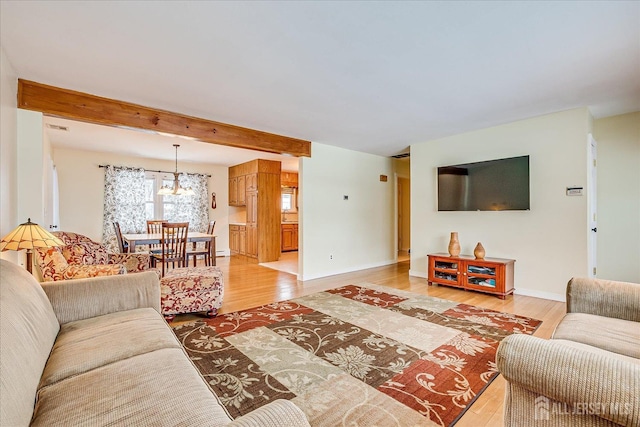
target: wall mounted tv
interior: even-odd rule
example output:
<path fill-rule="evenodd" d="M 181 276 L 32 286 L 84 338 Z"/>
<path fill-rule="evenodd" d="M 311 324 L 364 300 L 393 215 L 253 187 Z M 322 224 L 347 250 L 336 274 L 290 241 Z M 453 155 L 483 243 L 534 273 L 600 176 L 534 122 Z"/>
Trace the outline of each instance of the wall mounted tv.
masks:
<path fill-rule="evenodd" d="M 438 167 L 438 211 L 488 211 L 511 210 L 530 210 L 529 156 L 516 157 L 448 166 Z"/>

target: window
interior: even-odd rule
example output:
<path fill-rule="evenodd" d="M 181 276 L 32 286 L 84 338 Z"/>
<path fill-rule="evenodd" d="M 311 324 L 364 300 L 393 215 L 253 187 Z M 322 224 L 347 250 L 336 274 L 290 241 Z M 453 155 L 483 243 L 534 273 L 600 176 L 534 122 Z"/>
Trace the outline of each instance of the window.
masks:
<path fill-rule="evenodd" d="M 295 188 L 285 187 L 281 190 L 281 211 L 296 212 L 297 210 L 297 193 Z"/>
<path fill-rule="evenodd" d="M 291 210 L 292 206 L 292 194 L 282 194 L 282 210 Z"/>
<path fill-rule="evenodd" d="M 175 196 L 164 196 L 156 194 L 163 185 L 173 186 L 173 177 L 167 174 L 155 172 L 145 172 L 145 215 L 147 220 L 171 218 L 175 210 Z"/>

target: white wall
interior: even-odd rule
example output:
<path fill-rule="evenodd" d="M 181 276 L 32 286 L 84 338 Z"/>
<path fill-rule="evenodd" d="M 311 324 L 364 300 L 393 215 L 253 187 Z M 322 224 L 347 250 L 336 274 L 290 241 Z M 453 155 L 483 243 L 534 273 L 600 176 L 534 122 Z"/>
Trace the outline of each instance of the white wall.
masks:
<path fill-rule="evenodd" d="M 43 187 L 45 180 L 43 166 L 45 157 L 48 153 L 43 136 L 43 113 L 18 109 L 17 114 L 17 186 L 18 190 L 17 203 L 17 214 L 19 222 L 26 222 L 28 218 L 42 226 L 44 217 L 44 206 Z"/>
<path fill-rule="evenodd" d="M 0 46 L 0 237 L 4 236 L 10 232 L 19 224 L 17 216 L 17 76 L 6 55 L 4 49 Z M 16 252 L 8 251 L 0 253 L 1 258 L 17 262 L 18 258 Z"/>
<path fill-rule="evenodd" d="M 110 164 L 116 166 L 140 167 L 151 170 L 174 171 L 175 162 L 127 156 L 110 153 L 60 148 L 55 148 L 53 153 L 58 175 L 59 191 L 60 230 L 77 232 L 97 241 L 102 241 L 103 208 L 104 196 L 104 169 L 97 166 L 101 164 Z M 216 192 L 217 209 L 209 209 L 210 220 L 216 220 L 216 249 L 218 253 L 229 254 L 228 223 L 228 168 L 224 166 L 197 163 L 179 162 L 179 172 L 203 173 L 210 174 L 209 183 L 209 193 Z"/>
<path fill-rule="evenodd" d="M 301 158 L 300 167 L 299 229 L 302 261 L 298 277 L 302 280 L 306 280 L 393 263 L 395 258 L 394 249 L 394 202 L 393 163 L 391 159 L 321 144 L 312 143 L 312 158 Z M 389 176 L 388 182 L 380 182 L 379 178 L 381 174 Z M 348 195 L 349 200 L 343 200 L 343 195 Z"/>
<path fill-rule="evenodd" d="M 590 115 L 586 107 L 530 119 L 414 145 L 411 148 L 411 202 L 412 222 L 411 275 L 427 277 L 427 253 L 446 252 L 450 232 L 458 231 L 463 254 L 472 254 L 476 243 L 481 241 L 487 252 L 487 257 L 515 258 L 515 283 L 516 293 L 563 301 L 567 281 L 574 276 L 587 276 L 587 196 L 569 197 L 565 195 L 566 187 L 574 185 L 587 186 L 587 142 L 589 130 Z M 437 212 L 437 167 L 442 166 L 517 156 L 530 155 L 530 179 L 531 211 L 465 212 Z"/>
<path fill-rule="evenodd" d="M 597 162 L 598 232 L 597 277 L 602 278 L 640 283 L 640 112 L 594 120 L 593 134 L 598 144 Z"/>

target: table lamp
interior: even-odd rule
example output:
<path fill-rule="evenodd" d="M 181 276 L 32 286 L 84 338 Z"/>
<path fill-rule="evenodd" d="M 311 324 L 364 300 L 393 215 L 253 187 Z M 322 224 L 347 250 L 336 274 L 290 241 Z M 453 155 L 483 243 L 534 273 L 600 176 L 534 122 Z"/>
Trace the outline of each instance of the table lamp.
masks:
<path fill-rule="evenodd" d="M 5 251 L 10 250 L 19 251 L 26 248 L 27 253 L 26 268 L 29 273 L 32 273 L 32 252 L 33 248 L 43 248 L 55 246 L 61 246 L 65 244 L 61 240 L 42 228 L 37 224 L 31 222 L 29 217 L 27 222 L 22 224 L 1 239 L 0 244 L 0 251 Z"/>

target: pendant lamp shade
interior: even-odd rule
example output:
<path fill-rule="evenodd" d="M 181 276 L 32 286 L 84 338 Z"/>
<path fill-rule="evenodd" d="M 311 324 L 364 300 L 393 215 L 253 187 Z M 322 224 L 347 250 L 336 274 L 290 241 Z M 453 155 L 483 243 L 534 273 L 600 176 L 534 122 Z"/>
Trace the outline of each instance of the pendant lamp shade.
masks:
<path fill-rule="evenodd" d="M 185 188 L 180 186 L 179 179 L 179 174 L 177 166 L 177 150 L 180 145 L 178 144 L 173 144 L 176 150 L 176 158 L 175 163 L 176 165 L 174 174 L 174 179 L 173 186 L 162 186 L 157 194 L 160 195 L 187 195 L 187 196 L 195 194 L 191 187 Z"/>

